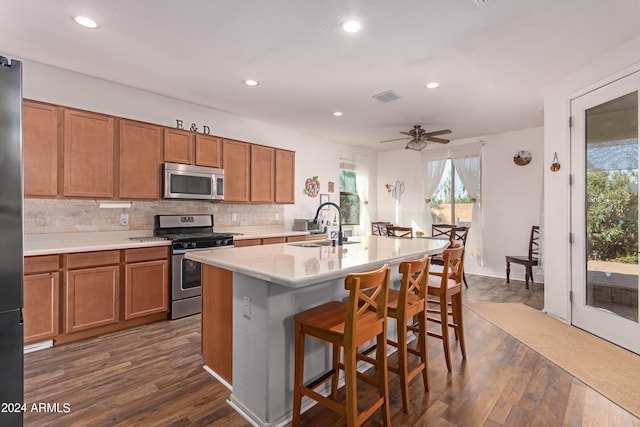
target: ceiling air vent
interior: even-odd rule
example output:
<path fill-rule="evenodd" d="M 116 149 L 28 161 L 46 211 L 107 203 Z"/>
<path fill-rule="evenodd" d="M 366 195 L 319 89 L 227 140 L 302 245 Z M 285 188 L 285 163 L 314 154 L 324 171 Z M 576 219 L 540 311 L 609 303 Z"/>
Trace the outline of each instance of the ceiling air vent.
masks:
<path fill-rule="evenodd" d="M 489 3 L 490 0 L 474 0 L 477 6 L 482 6 L 488 3 Z"/>
<path fill-rule="evenodd" d="M 386 103 L 396 100 L 400 98 L 400 96 L 399 96 L 391 90 L 374 95 L 372 97 L 381 102 Z"/>

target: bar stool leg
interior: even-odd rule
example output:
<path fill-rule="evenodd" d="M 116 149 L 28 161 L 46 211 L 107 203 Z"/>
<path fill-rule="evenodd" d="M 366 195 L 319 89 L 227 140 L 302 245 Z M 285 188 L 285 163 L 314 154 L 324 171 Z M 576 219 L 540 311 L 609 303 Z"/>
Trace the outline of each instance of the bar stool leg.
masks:
<path fill-rule="evenodd" d="M 337 393 L 338 388 L 339 370 L 339 365 L 341 350 L 341 346 L 337 345 L 338 344 L 333 344 L 332 355 L 332 361 L 333 373 L 331 381 L 331 385 L 330 398 L 335 400 Z"/>
<path fill-rule="evenodd" d="M 397 336 L 398 350 L 397 354 L 398 358 L 399 377 L 403 408 L 404 413 L 408 414 L 409 407 L 408 396 L 408 378 L 407 355 L 407 336 L 406 319 L 404 319 L 404 325 L 402 319 L 397 319 Z"/>
<path fill-rule="evenodd" d="M 348 427 L 357 426 L 357 400 L 356 377 L 356 366 L 357 362 L 356 355 L 356 348 L 347 348 L 346 345 L 344 349 L 345 381 L 345 388 L 346 400 L 345 409 L 347 421 Z"/>
<path fill-rule="evenodd" d="M 424 386 L 425 392 L 428 392 L 430 388 L 429 365 L 428 359 L 427 334 L 426 313 L 424 312 L 418 316 L 419 334 L 419 340 L 420 354 L 421 364 L 424 364 L 424 368 L 422 372 Z"/>
<path fill-rule="evenodd" d="M 450 351 L 449 337 L 448 314 L 448 308 L 447 299 L 441 296 L 439 300 L 441 320 L 441 324 L 443 345 L 447 368 L 450 373 L 452 369 Z"/>
<path fill-rule="evenodd" d="M 466 349 L 464 335 L 464 331 L 462 309 L 463 311 L 461 293 L 459 293 L 452 296 L 452 306 L 455 317 L 454 322 L 457 326 L 456 325 L 457 336 L 459 340 L 462 355 L 463 359 L 466 359 Z"/>
<path fill-rule="evenodd" d="M 382 332 L 382 333 L 377 336 L 377 342 L 376 359 L 377 365 L 379 396 L 384 399 L 382 407 L 383 415 L 383 425 L 386 427 L 391 425 L 390 416 L 388 382 L 388 372 L 387 353 L 386 349 L 387 343 L 386 322 Z"/>
<path fill-rule="evenodd" d="M 301 405 L 302 395 L 300 389 L 303 385 L 304 359 L 304 342 L 305 338 L 300 324 L 295 323 L 294 350 L 294 395 L 292 425 L 295 426 L 300 426 Z"/>

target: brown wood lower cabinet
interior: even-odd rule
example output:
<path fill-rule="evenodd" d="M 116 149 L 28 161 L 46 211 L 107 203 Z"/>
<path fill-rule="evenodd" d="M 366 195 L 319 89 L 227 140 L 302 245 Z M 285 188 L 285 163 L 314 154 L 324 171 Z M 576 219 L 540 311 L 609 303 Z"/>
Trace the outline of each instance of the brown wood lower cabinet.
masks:
<path fill-rule="evenodd" d="M 125 309 L 124 314 L 125 320 L 168 311 L 169 291 L 169 271 L 168 251 L 166 247 L 159 248 L 146 248 L 126 250 L 124 255 L 127 262 L 125 269 Z M 143 260 L 143 262 L 135 262 L 129 263 L 129 260 Z"/>
<path fill-rule="evenodd" d="M 24 259 L 24 295 L 25 345 L 52 339 L 55 345 L 128 328 L 156 321 L 167 319 L 169 302 L 169 247 L 156 247 L 74 253 L 61 255 L 29 256 Z"/>
<path fill-rule="evenodd" d="M 29 344 L 54 338 L 58 334 L 59 328 L 59 312 L 60 272 L 50 272 L 25 276 L 23 289 L 24 293 L 24 306 L 23 310 L 24 324 L 24 340 L 25 344 Z"/>
<path fill-rule="evenodd" d="M 205 356 L 205 364 L 228 383 L 232 385 L 232 303 L 233 297 L 232 272 L 203 264 L 202 306 L 203 305 L 201 320 L 202 324 L 202 351 Z"/>
<path fill-rule="evenodd" d="M 97 267 L 68 271 L 66 275 L 65 292 L 65 333 L 70 333 L 118 322 L 119 282 L 119 265 Z"/>

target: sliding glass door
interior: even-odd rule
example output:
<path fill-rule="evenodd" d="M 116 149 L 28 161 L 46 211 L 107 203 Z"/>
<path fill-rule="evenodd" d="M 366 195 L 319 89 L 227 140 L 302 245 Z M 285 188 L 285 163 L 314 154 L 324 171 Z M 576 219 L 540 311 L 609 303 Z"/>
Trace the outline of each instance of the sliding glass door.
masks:
<path fill-rule="evenodd" d="M 572 232 L 572 294 L 571 319 L 573 324 L 630 350 L 640 354 L 640 339 L 638 281 L 638 110 L 638 92 L 640 88 L 640 73 L 636 73 L 595 90 L 572 101 L 571 112 L 573 123 L 571 136 L 572 210 L 571 226 Z"/>

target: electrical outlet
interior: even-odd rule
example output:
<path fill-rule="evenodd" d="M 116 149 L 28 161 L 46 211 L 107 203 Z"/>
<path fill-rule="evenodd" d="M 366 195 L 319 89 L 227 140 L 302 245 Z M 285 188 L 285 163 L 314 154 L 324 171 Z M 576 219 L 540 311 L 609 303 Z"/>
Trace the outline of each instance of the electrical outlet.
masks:
<path fill-rule="evenodd" d="M 123 226 L 127 226 L 129 222 L 129 214 L 127 213 L 121 213 L 120 216 L 120 225 Z"/>
<path fill-rule="evenodd" d="M 237 215 L 236 213 L 232 213 L 231 216 L 231 220 L 232 222 L 236 222 L 237 220 Z"/>
<path fill-rule="evenodd" d="M 243 316 L 248 319 L 251 319 L 251 304 L 250 297 L 243 297 Z"/>

